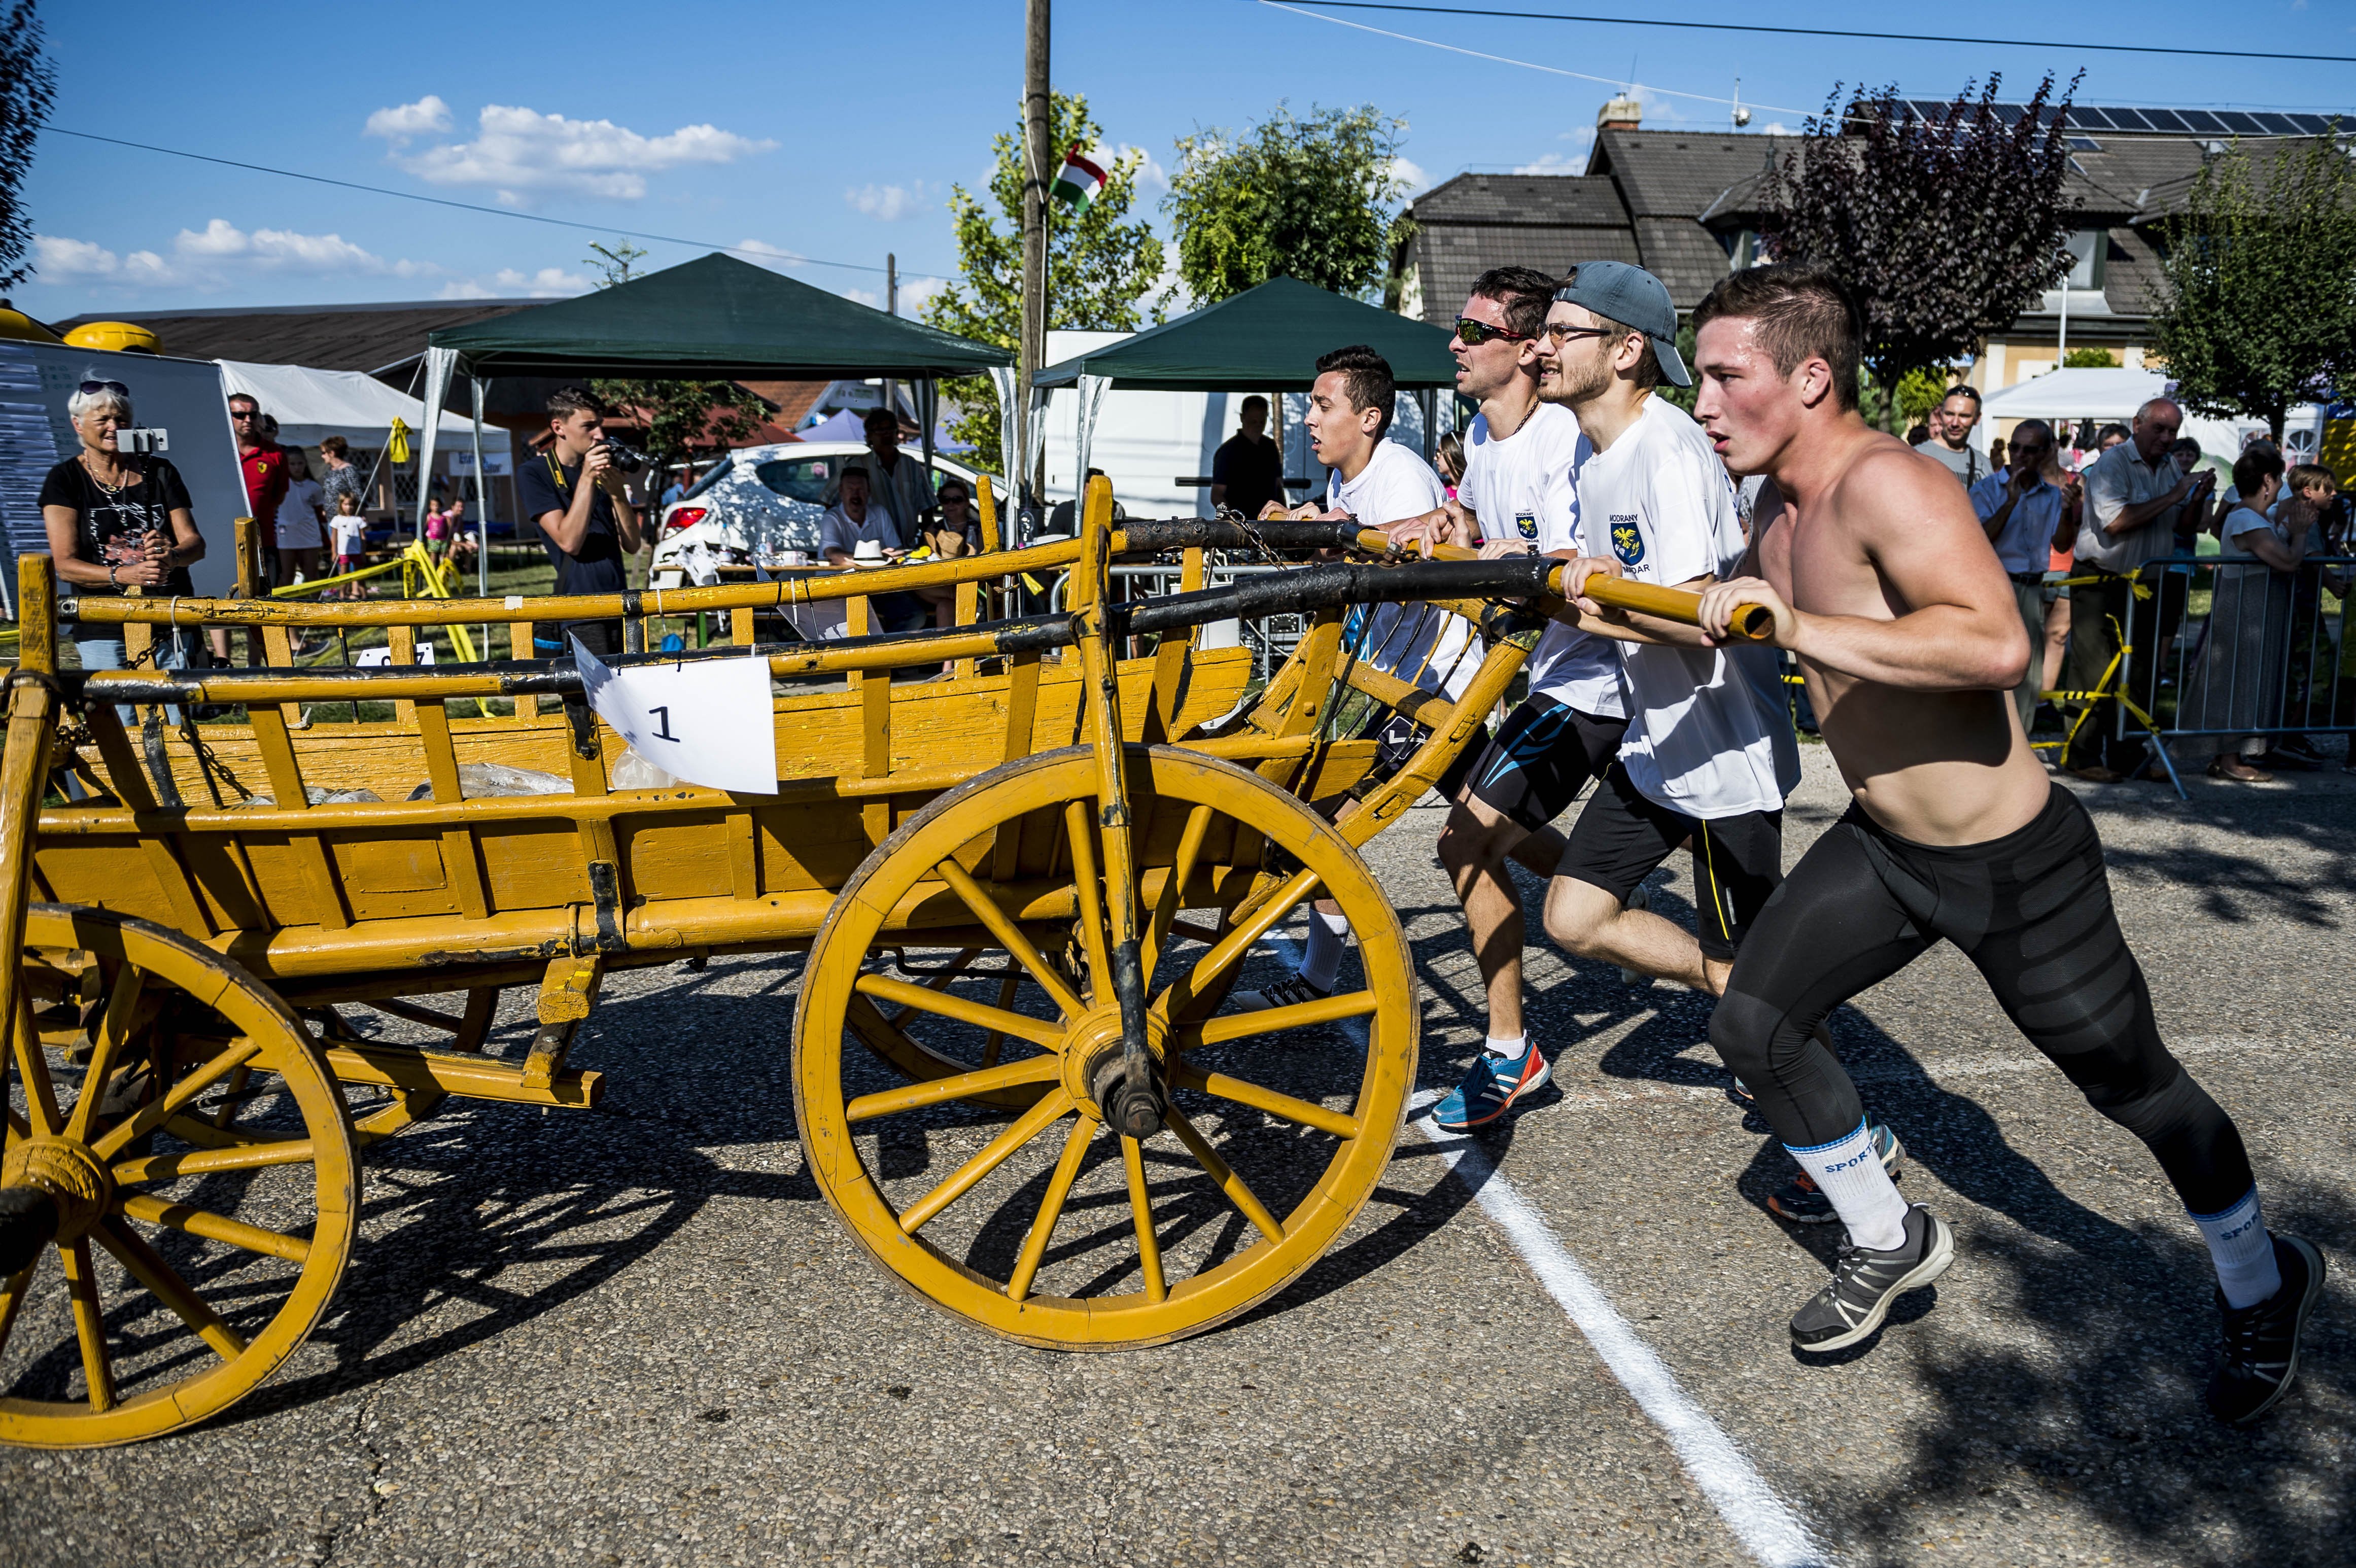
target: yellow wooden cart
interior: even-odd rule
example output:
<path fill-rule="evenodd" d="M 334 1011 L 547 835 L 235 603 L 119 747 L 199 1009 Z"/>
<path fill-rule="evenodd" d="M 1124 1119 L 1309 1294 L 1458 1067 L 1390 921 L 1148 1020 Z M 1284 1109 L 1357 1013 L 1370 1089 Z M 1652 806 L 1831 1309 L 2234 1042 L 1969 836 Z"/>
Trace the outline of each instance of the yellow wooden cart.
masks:
<path fill-rule="evenodd" d="M 1382 541 L 1345 525 L 1140 524 L 1115 530 L 1099 481 L 1076 542 L 831 580 L 581 599 L 300 605 L 258 601 L 56 601 L 45 557 L 24 561 L 22 656 L 9 690 L 0 870 L 0 997 L 23 1110 L 10 1109 L 0 1189 L 0 1441 L 51 1447 L 123 1443 L 178 1429 L 224 1409 L 279 1367 L 322 1317 L 350 1253 L 360 1208 L 359 1151 L 455 1098 L 594 1110 L 605 1084 L 566 1059 L 608 973 L 734 953 L 807 950 L 792 1046 L 798 1128 L 810 1173 L 851 1231 L 905 1286 L 960 1317 L 1036 1346 L 1096 1349 L 1164 1341 L 1234 1317 L 1301 1274 L 1358 1212 L 1387 1165 L 1416 1075 L 1419 993 L 1398 920 L 1356 849 L 1421 795 L 1481 730 L 1534 640 L 1553 561 L 1340 561 Z M 759 611 L 829 598 L 849 600 L 850 639 L 767 653 L 781 772 L 776 795 L 616 785 L 625 749 L 589 712 L 572 663 L 529 660 L 536 623 L 618 617 L 726 614 L 745 644 Z M 59 615 L 141 628 L 241 625 L 267 646 L 263 668 L 60 673 L 54 641 Z M 1255 1010 L 1237 983 L 1255 947 L 1311 897 L 1335 900 L 1354 927 L 1361 979 L 1323 1000 Z M 1350 614 L 1413 600 L 1403 613 L 1477 623 L 1471 683 L 1453 704 L 1351 655 Z M 1248 704 L 1248 652 L 1196 646 L 1194 627 L 1285 610 L 1312 617 L 1292 658 Z M 294 628 L 386 626 L 391 667 L 306 672 L 287 667 Z M 915 588 L 954 592 L 960 624 L 921 635 L 864 637 L 868 595 Z M 519 659 L 431 669 L 412 663 L 421 626 L 501 622 Z M 1066 571 L 1068 613 L 978 622 L 985 581 Z M 1184 592 L 1130 605 L 1106 599 L 1110 560 L 1174 551 L 1184 559 Z M 1270 553 L 1322 546 L 1332 561 L 1205 590 L 1205 547 Z M 1381 778 L 1357 710 L 1379 703 L 1430 729 L 1406 765 Z M 536 987 L 539 1029 L 519 1059 L 483 1053 L 502 989 Z M 878 1157 L 895 1129 L 948 1140 L 951 1174 Z M 354 1008 L 370 1008 L 449 1037 L 434 1051 L 368 1037 Z M 391 705 L 389 719 L 324 720 L 341 703 Z"/>

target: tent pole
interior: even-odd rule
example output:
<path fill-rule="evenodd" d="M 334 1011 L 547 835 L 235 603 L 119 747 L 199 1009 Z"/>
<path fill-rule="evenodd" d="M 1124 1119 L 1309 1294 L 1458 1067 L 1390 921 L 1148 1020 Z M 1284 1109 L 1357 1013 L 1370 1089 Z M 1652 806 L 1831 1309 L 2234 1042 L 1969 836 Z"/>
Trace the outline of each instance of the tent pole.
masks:
<path fill-rule="evenodd" d="M 489 485 L 483 456 L 482 439 L 486 382 L 482 377 L 470 377 L 473 392 L 473 464 L 478 512 L 477 579 L 479 597 L 487 598 L 487 565 L 490 528 Z M 477 645 L 487 661 L 490 645 L 487 624 L 481 628 Z"/>
<path fill-rule="evenodd" d="M 1436 456 L 1438 395 L 1436 389 L 1425 388 L 1418 394 L 1422 415 L 1423 435 L 1423 456 L 1427 464 L 1434 464 Z"/>
<path fill-rule="evenodd" d="M 937 500 L 937 487 L 933 476 L 935 457 L 935 429 L 937 403 L 937 379 L 929 377 L 916 383 L 917 411 L 921 427 L 921 446 L 928 499 Z"/>

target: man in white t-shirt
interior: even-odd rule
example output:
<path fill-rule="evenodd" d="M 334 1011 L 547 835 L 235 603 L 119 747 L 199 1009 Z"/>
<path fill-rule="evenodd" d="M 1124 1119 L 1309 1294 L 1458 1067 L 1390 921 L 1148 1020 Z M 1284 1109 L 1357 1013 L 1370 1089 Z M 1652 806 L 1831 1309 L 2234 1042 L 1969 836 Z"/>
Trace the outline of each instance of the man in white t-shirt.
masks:
<path fill-rule="evenodd" d="M 1424 516 L 1446 504 L 1446 490 L 1430 464 L 1402 444 L 1386 440 L 1396 400 L 1396 385 L 1388 361 L 1369 347 L 1354 345 L 1320 357 L 1305 422 L 1317 461 L 1331 471 L 1325 517 L 1350 516 L 1370 528 Z M 1478 644 L 1462 620 L 1430 604 L 1411 603 L 1359 606 L 1344 624 L 1344 655 L 1452 700 L 1462 696 L 1482 659 Z M 1319 900 L 1309 923 L 1308 939 L 1297 976 L 1273 986 L 1236 995 L 1237 1005 L 1248 1008 L 1282 1007 L 1322 998 L 1333 991 L 1347 923 L 1334 901 Z M 1376 776 L 1402 765 L 1420 743 L 1420 727 L 1391 710 L 1378 709 L 1362 734 L 1377 736 Z M 1271 502 L 1263 516 L 1286 516 Z"/>
<path fill-rule="evenodd" d="M 1543 878 L 1554 874 L 1566 846 L 1550 825 L 1613 761 L 1626 727 L 1618 653 L 1612 642 L 1558 623 L 1548 624 L 1526 666 L 1529 693 L 1483 748 L 1469 749 L 1440 787 L 1455 803 L 1437 847 L 1465 912 L 1468 934 L 1487 990 L 1486 1047 L 1456 1093 L 1440 1105 L 1441 1125 L 1464 1129 L 1492 1122 L 1549 1080 L 1548 1059 L 1529 1046 L 1522 1008 L 1523 915 L 1506 860 L 1517 859 Z M 1466 466 L 1454 505 L 1390 529 L 1400 544 L 1498 544 L 1502 549 L 1579 555 L 1579 510 L 1572 475 L 1585 451 L 1577 420 L 1567 408 L 1539 400 L 1537 341 L 1558 280 L 1528 267 L 1493 268 L 1475 281 L 1451 341 L 1459 394 L 1480 404 L 1464 439 Z"/>
<path fill-rule="evenodd" d="M 1665 287 L 1649 272 L 1605 260 L 1580 264 L 1557 293 L 1547 322 L 1545 395 L 1569 402 L 1591 449 L 1577 475 L 1587 551 L 1564 576 L 1578 624 L 1618 641 L 1630 716 L 1622 751 L 1569 834 L 1567 851 L 1547 892 L 1547 932 L 1569 953 L 1721 996 L 1743 935 L 1782 879 L 1781 809 L 1800 778 L 1798 752 L 1773 651 L 1747 645 L 1712 648 L 1698 628 L 1603 607 L 1576 595 L 1589 575 L 1600 573 L 1697 591 L 1751 570 L 1736 486 L 1704 431 L 1683 411 L 1653 394 L 1660 381 L 1691 384 L 1675 344 L 1677 319 Z M 1691 846 L 1698 931 L 1693 934 L 1650 910 L 1639 890 L 1680 845 Z M 1833 1207 L 1804 1174 L 1769 1199 L 1772 1211 L 1797 1222 L 1830 1222 Z M 1902 1151 L 1893 1133 L 1873 1123 L 1874 1148 L 1885 1168 L 1894 1168 Z"/>

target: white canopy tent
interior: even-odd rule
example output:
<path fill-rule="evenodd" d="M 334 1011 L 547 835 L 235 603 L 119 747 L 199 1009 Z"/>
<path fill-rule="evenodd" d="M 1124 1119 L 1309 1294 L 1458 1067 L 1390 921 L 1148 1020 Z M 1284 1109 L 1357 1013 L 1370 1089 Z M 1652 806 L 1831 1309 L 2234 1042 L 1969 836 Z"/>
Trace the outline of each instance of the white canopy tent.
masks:
<path fill-rule="evenodd" d="M 219 360 L 226 394 L 252 396 L 279 423 L 279 438 L 283 444 L 316 447 L 327 435 L 340 434 L 354 445 L 378 449 L 385 446 L 392 420 L 401 419 L 414 437 L 423 432 L 425 416 L 423 403 L 360 371 L 325 370 L 305 367 Z M 469 419 L 444 411 L 439 425 L 444 435 L 466 435 L 473 430 Z"/>
<path fill-rule="evenodd" d="M 1992 428 L 1997 421 L 2034 418 L 2053 421 L 2086 420 L 2128 422 L 2147 400 L 2169 394 L 2170 380 L 2161 371 L 2116 368 L 2060 368 L 1985 395 L 1982 407 L 1983 421 Z M 2187 412 L 2181 432 L 2201 443 L 2204 458 L 2216 458 L 2228 469 L 2242 452 L 2244 432 L 2267 429 L 2263 419 L 2212 419 Z"/>

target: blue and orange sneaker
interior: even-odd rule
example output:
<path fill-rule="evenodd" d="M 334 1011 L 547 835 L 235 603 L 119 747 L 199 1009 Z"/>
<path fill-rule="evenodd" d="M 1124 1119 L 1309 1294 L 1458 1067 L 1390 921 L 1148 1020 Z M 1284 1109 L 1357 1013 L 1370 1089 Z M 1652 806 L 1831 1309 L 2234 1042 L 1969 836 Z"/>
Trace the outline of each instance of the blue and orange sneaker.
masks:
<path fill-rule="evenodd" d="M 1838 1217 L 1829 1199 L 1804 1171 L 1768 1199 L 1766 1207 L 1779 1218 L 1794 1223 L 1815 1224 L 1834 1222 Z M 1872 1145 L 1884 1168 L 1894 1180 L 1899 1178 L 1905 1150 L 1901 1139 L 1885 1123 L 1870 1122 Z"/>
<path fill-rule="evenodd" d="M 1550 1081 L 1550 1065 L 1533 1044 L 1520 1057 L 1507 1058 L 1483 1051 L 1478 1055 L 1462 1083 L 1435 1106 L 1432 1119 L 1442 1130 L 1464 1132 L 1496 1121 L 1517 1102 Z"/>

